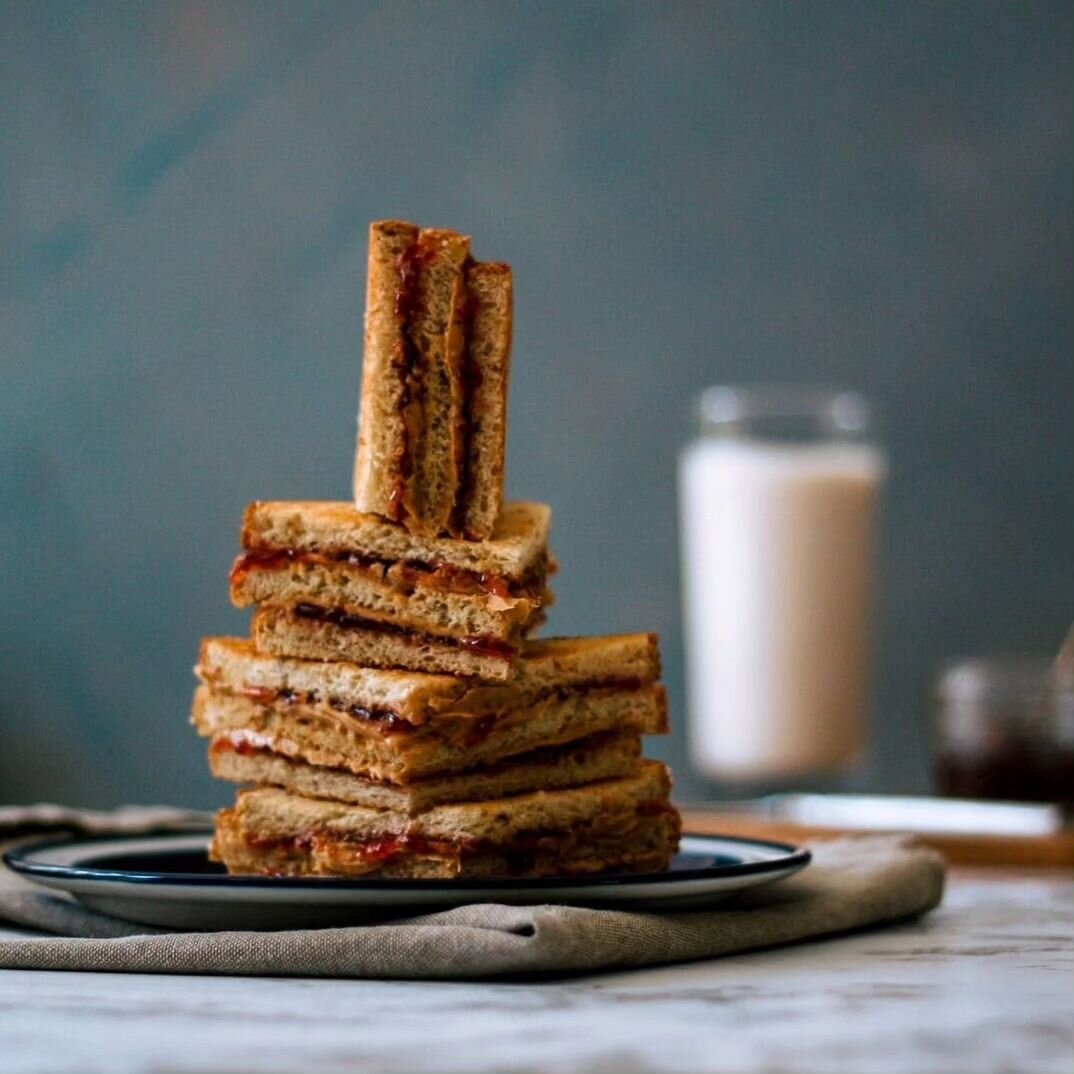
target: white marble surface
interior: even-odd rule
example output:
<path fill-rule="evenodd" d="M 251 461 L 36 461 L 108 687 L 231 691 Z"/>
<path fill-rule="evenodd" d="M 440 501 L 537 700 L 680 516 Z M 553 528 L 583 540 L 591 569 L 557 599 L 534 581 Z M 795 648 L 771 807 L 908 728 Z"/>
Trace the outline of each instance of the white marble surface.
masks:
<path fill-rule="evenodd" d="M 183 977 L 9 971 L 0 973 L 0 1069 L 6 1074 L 123 1072 L 245 1074 L 364 1071 L 380 1074 L 510 1074 L 772 1072 L 955 1074 L 1070 1074 L 1074 1063 L 1074 882 L 1054 876 L 1032 879 L 977 875 L 953 879 L 944 907 L 923 921 L 832 941 L 676 967 L 543 983 L 427 983 Z"/>

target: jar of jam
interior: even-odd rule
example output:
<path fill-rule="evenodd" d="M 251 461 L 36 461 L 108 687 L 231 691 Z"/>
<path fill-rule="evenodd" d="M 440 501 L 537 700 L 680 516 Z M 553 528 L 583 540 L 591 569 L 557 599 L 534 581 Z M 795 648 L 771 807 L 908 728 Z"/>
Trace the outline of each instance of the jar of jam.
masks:
<path fill-rule="evenodd" d="M 937 682 L 934 781 L 938 794 L 956 797 L 1056 803 L 1070 810 L 1074 804 L 1074 680 L 1056 676 L 1049 658 L 1010 655 L 957 661 L 944 668 Z"/>

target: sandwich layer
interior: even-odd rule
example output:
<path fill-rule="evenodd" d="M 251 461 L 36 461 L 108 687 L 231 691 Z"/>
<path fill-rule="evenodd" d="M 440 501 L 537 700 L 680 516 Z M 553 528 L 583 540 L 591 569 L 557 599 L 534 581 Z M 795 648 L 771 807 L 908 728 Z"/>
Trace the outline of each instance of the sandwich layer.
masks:
<path fill-rule="evenodd" d="M 636 688 L 553 689 L 527 706 L 443 711 L 415 726 L 390 712 L 347 705 L 345 700 L 287 693 L 261 699 L 201 684 L 195 694 L 192 721 L 204 737 L 240 731 L 253 746 L 314 765 L 346 771 L 377 782 L 407 785 L 430 776 L 463 772 L 542 749 L 560 746 L 604 733 L 661 734 L 668 731 L 666 696 L 662 687 L 653 684 Z"/>
<path fill-rule="evenodd" d="M 234 872 L 267 872 L 294 875 L 470 876 L 525 875 L 563 875 L 609 871 L 655 871 L 666 867 L 677 845 L 680 829 L 678 814 L 669 804 L 670 780 L 666 767 L 655 762 L 641 762 L 630 776 L 575 788 L 540 792 L 491 801 L 438 806 L 417 816 L 295 795 L 270 787 L 240 793 L 235 806 L 219 813 L 212 854 Z"/>
<path fill-rule="evenodd" d="M 238 783 L 276 786 L 302 796 L 328 799 L 383 810 L 392 810 L 413 815 L 444 803 L 488 800 L 540 790 L 550 790 L 626 776 L 634 770 L 640 757 L 641 739 L 635 732 L 606 733 L 560 747 L 533 751 L 496 764 L 476 767 L 465 772 L 430 777 L 402 785 L 379 783 L 341 768 L 326 768 L 291 759 L 270 749 L 271 739 L 242 729 L 214 733 L 209 749 L 210 768 L 215 777 Z"/>
<path fill-rule="evenodd" d="M 556 692 L 638 688 L 653 684 L 661 674 L 657 635 L 651 634 L 618 635 L 540 639 L 525 643 L 512 683 L 500 685 L 476 685 L 453 676 L 368 668 L 345 662 L 326 662 L 267 655 L 245 638 L 211 637 L 203 639 L 195 674 L 216 693 L 238 695 L 265 705 L 273 702 L 315 704 L 329 701 L 333 707 L 363 716 L 380 728 L 394 721 L 418 726 L 443 713 L 483 716 L 530 706 Z"/>
<path fill-rule="evenodd" d="M 485 636 L 516 642 L 539 620 L 542 607 L 552 602 L 545 586 L 547 566 L 544 558 L 515 584 L 450 568 L 385 561 L 351 553 L 332 556 L 308 552 L 274 551 L 246 553 L 236 561 L 231 573 L 231 598 L 239 608 L 257 603 L 284 604 L 310 603 L 420 632 L 446 636 Z"/>
<path fill-rule="evenodd" d="M 443 636 L 411 632 L 396 624 L 351 614 L 343 610 L 304 603 L 291 608 L 268 605 L 261 606 L 253 618 L 252 633 L 256 646 L 263 651 L 276 655 L 328 661 L 347 661 L 370 667 L 407 669 L 492 681 L 506 681 L 512 677 L 520 639 L 507 640 L 485 635 Z"/>
<path fill-rule="evenodd" d="M 457 431 L 463 419 L 464 406 L 462 366 L 465 338 L 467 295 L 464 267 L 469 255 L 470 239 L 445 229 L 422 229 L 410 255 L 416 268 L 416 289 L 408 324 L 404 326 L 420 358 L 421 388 L 412 394 L 421 407 L 420 435 L 411 438 L 412 454 L 408 515 L 398 520 L 416 532 L 430 535 L 449 534 L 457 537 L 452 516 L 463 464 L 462 450 Z"/>
<path fill-rule="evenodd" d="M 657 812 L 650 816 L 636 815 L 625 834 L 596 825 L 500 847 L 468 846 L 429 840 L 419 836 L 360 842 L 324 832 L 268 839 L 248 831 L 231 809 L 219 813 L 210 858 L 225 865 L 231 875 L 308 876 L 372 876 L 385 879 L 524 878 L 610 874 L 646 874 L 666 871 L 677 849 L 682 825 L 670 812 Z"/>
<path fill-rule="evenodd" d="M 494 592 L 501 582 L 510 586 L 532 573 L 546 556 L 552 513 L 547 505 L 529 502 L 514 502 L 505 504 L 487 541 L 463 541 L 418 535 L 347 503 L 332 501 L 258 501 L 249 505 L 242 520 L 241 545 L 248 552 L 318 553 L 327 556 L 353 556 L 404 563 L 418 570 L 450 568 L 475 576 L 469 580 Z"/>
<path fill-rule="evenodd" d="M 330 702 L 337 708 L 367 713 L 370 720 L 377 718 L 382 722 L 390 717 L 404 723 L 416 725 L 426 722 L 430 716 L 454 704 L 467 690 L 466 684 L 448 676 L 366 668 L 351 663 L 311 661 L 272 656 L 258 651 L 247 638 L 208 637 L 203 639 L 195 672 L 199 679 L 218 694 L 239 696 L 260 704 L 302 701 L 308 704 Z"/>

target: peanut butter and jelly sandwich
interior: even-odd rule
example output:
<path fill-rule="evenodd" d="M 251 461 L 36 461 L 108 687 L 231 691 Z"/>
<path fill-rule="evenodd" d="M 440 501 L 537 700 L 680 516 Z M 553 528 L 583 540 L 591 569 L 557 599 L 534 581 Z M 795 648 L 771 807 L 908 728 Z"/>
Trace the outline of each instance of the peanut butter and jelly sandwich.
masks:
<path fill-rule="evenodd" d="M 238 782 L 276 785 L 297 793 L 413 813 L 447 802 L 485 799 L 580 784 L 624 775 L 637 765 L 641 735 L 667 732 L 667 708 L 655 640 L 650 634 L 598 638 L 552 639 L 527 643 L 514 680 L 506 685 L 474 684 L 458 677 L 364 668 L 347 663 L 276 658 L 257 651 L 245 639 L 211 638 L 204 640 L 197 672 L 202 684 L 196 693 L 193 720 L 199 732 L 210 739 L 210 764 L 215 775 Z"/>
<path fill-rule="evenodd" d="M 657 636 L 647 633 L 534 640 L 553 598 L 547 582 L 557 566 L 548 546 L 552 512 L 541 503 L 503 501 L 507 390 L 512 336 L 512 272 L 507 264 L 475 262 L 465 234 L 398 221 L 371 224 L 358 444 L 354 461 L 353 502 L 257 501 L 247 508 L 229 588 L 234 605 L 254 608 L 250 639 L 204 638 L 191 719 L 207 743 L 212 775 L 247 788 L 217 818 L 212 856 L 232 873 L 419 878 L 563 876 L 666 870 L 678 844 L 681 820 L 669 802 L 670 776 L 664 765 L 642 759 L 642 736 L 669 731 Z"/>
<path fill-rule="evenodd" d="M 344 660 L 372 667 L 395 667 L 500 680 L 510 677 L 521 641 L 541 622 L 552 599 L 546 580 L 554 567 L 548 548 L 550 512 L 546 505 L 523 502 L 506 504 L 489 539 L 473 542 L 416 535 L 399 526 L 340 502 L 255 502 L 246 510 L 241 537 L 243 552 L 231 571 L 231 598 L 237 606 L 259 605 L 252 630 L 259 649 L 275 654 L 327 660 Z"/>
<path fill-rule="evenodd" d="M 355 502 L 360 511 L 378 514 L 418 534 L 482 540 L 491 536 L 503 499 L 507 385 L 512 333 L 512 274 L 507 264 L 477 262 L 470 256 L 470 238 L 446 229 L 424 229 L 403 221 L 379 221 L 370 227 L 362 385 L 354 481 Z"/>
<path fill-rule="evenodd" d="M 628 775 L 575 787 L 524 794 L 509 798 L 435 806 L 415 817 L 405 812 L 372 808 L 296 794 L 270 786 L 240 793 L 235 806 L 220 813 L 211 854 L 232 872 L 283 875 L 371 876 L 400 878 L 525 877 L 652 872 L 666 869 L 680 838 L 680 817 L 669 803 L 670 781 L 667 769 L 660 763 L 642 760 Z"/>

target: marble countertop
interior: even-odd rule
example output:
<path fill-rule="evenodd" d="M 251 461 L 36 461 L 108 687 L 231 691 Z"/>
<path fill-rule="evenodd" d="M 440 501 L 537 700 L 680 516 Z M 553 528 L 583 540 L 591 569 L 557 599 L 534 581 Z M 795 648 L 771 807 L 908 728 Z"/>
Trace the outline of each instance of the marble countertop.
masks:
<path fill-rule="evenodd" d="M 0 973 L 0 1066 L 6 1074 L 123 1072 L 243 1074 L 370 1071 L 379 1074 L 578 1074 L 706 1074 L 712 1072 L 975 1074 L 1068 1074 L 1074 1063 L 1074 881 L 1054 874 L 981 874 L 955 875 L 942 908 L 923 920 L 834 940 L 680 966 L 540 983 L 440 983 L 191 977 L 9 971 Z"/>

